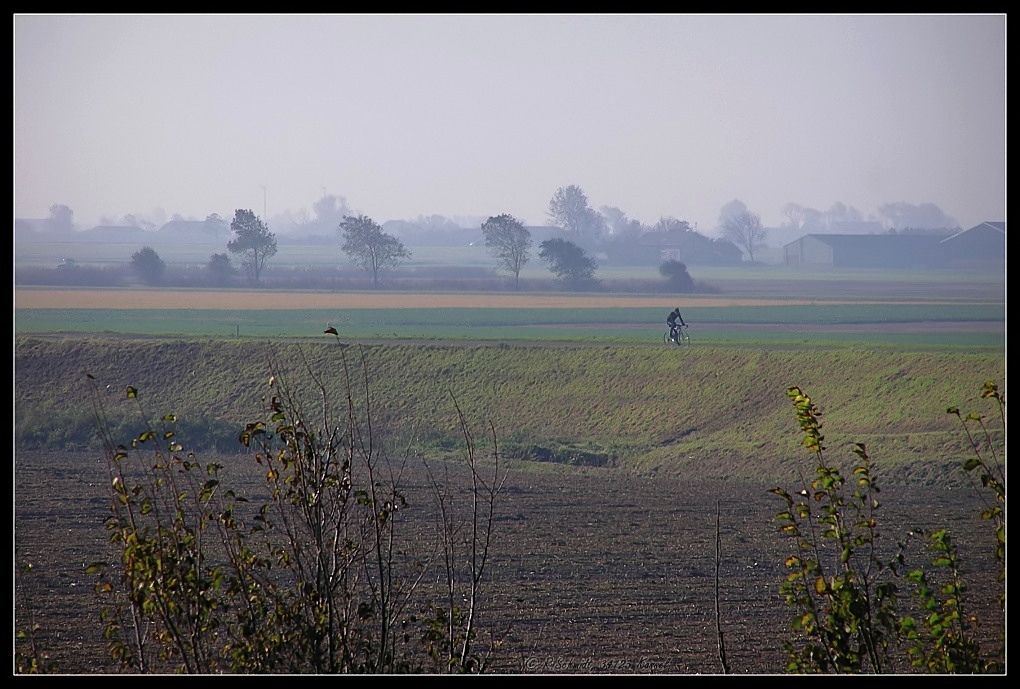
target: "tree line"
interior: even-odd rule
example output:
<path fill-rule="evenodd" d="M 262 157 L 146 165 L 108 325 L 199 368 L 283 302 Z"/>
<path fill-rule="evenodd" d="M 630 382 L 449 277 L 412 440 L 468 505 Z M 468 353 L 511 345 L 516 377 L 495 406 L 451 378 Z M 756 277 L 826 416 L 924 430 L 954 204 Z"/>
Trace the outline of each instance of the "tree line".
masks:
<path fill-rule="evenodd" d="M 671 245 L 681 247 L 678 251 L 697 258 L 716 257 L 722 262 L 740 262 L 742 248 L 753 260 L 755 251 L 763 243 L 766 233 L 758 216 L 741 207 L 723 221 L 724 239 L 712 240 L 694 231 L 686 221 L 663 217 L 655 227 L 645 228 L 616 209 L 607 209 L 601 213 L 592 209 L 583 190 L 576 186 L 559 188 L 550 201 L 548 216 L 564 236 L 551 238 L 539 243 L 537 255 L 564 288 L 580 291 L 597 289 L 599 285 L 594 273 L 599 266 L 596 256 L 599 252 L 626 255 L 624 247 L 637 245 L 637 239 L 646 230 L 667 236 Z M 205 266 L 214 284 L 229 285 L 242 272 L 257 286 L 269 261 L 278 251 L 277 238 L 265 221 L 249 209 L 237 209 L 230 225 L 231 239 L 227 245 L 227 253 L 214 253 Z M 387 232 L 369 216 L 344 214 L 336 229 L 341 252 L 355 265 L 371 276 L 373 287 L 378 287 L 381 273 L 398 267 L 413 255 L 399 238 Z M 498 268 L 513 277 L 515 289 L 519 289 L 521 272 L 533 257 L 534 237 L 522 221 L 509 214 L 489 216 L 480 226 L 487 251 L 496 261 Z M 142 282 L 155 285 L 161 282 L 166 266 L 154 249 L 147 245 L 131 256 L 131 268 Z M 690 291 L 694 284 L 683 261 L 671 257 L 660 265 L 660 272 L 675 291 Z M 241 271 L 234 266 L 230 254 L 240 258 Z"/>

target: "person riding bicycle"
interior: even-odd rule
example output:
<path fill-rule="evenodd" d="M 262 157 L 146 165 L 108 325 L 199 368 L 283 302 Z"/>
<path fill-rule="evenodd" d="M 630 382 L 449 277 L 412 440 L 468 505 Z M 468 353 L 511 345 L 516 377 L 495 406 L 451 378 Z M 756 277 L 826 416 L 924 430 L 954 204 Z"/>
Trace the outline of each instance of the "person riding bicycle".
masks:
<path fill-rule="evenodd" d="M 675 341 L 679 335 L 679 327 L 686 327 L 686 324 L 683 319 L 678 306 L 675 310 L 671 312 L 667 318 L 667 323 L 670 329 L 670 339 Z"/>

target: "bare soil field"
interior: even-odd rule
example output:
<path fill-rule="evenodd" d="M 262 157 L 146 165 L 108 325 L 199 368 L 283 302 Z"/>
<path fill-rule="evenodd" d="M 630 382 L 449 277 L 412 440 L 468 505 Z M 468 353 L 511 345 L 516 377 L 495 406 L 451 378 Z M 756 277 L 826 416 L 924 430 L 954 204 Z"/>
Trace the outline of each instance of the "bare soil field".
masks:
<path fill-rule="evenodd" d="M 513 466 L 498 505 L 495 542 L 485 582 L 480 641 L 500 640 L 490 671 L 503 674 L 725 674 L 719 650 L 723 651 L 731 674 L 782 674 L 791 615 L 777 591 L 789 545 L 779 537 L 774 516 L 781 506 L 767 485 L 737 482 L 643 478 L 619 474 L 610 469 L 578 469 L 544 466 Z M 103 526 L 108 507 L 106 462 L 91 453 L 18 453 L 16 457 L 15 564 L 32 563 L 35 571 L 17 581 L 17 628 L 31 618 L 40 625 L 37 642 L 65 674 L 116 673 L 102 640 L 98 604 L 85 565 L 111 556 Z M 896 488 L 887 492 L 879 517 L 884 547 L 890 548 L 911 529 L 948 526 L 961 550 L 972 613 L 985 622 L 1002 619 L 994 609 L 995 587 L 990 529 L 978 517 L 980 505 L 974 490 Z M 413 509 L 406 518 L 423 518 L 417 507 L 428 502 L 424 486 L 412 481 L 407 492 Z M 241 456 L 223 460 L 231 472 L 243 472 Z M 453 464 L 451 481 L 467 481 L 467 473 Z M 990 645 L 997 631 L 990 622 L 981 632 Z M 911 563 L 920 565 L 926 556 L 914 549 Z"/>

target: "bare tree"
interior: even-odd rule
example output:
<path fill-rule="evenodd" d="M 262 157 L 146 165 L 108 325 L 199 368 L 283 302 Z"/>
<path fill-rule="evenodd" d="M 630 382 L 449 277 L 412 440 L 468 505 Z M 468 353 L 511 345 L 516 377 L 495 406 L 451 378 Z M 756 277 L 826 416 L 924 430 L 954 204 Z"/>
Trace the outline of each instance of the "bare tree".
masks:
<path fill-rule="evenodd" d="M 958 228 L 959 224 L 957 220 L 946 214 L 936 205 L 932 203 L 924 203 L 917 205 L 904 202 L 885 203 L 878 208 L 878 213 L 881 218 L 885 219 L 888 225 L 894 228 Z"/>
<path fill-rule="evenodd" d="M 749 211 L 744 211 L 727 217 L 722 226 L 722 235 L 747 252 L 750 262 L 754 263 L 755 251 L 763 246 L 768 231 L 763 227 L 759 216 Z"/>
<path fill-rule="evenodd" d="M 529 259 L 529 251 L 532 246 L 532 240 L 531 233 L 524 227 L 523 223 L 507 213 L 502 215 L 490 217 L 481 227 L 485 240 L 488 253 L 496 258 L 499 266 L 511 272 L 515 278 L 515 288 L 519 288 L 519 276 L 522 269 Z"/>
<path fill-rule="evenodd" d="M 823 213 L 815 209 L 801 206 L 792 202 L 787 204 L 783 207 L 782 211 L 787 220 L 785 226 L 794 229 L 799 230 L 805 233 L 823 232 L 827 227 Z"/>
<path fill-rule="evenodd" d="M 717 224 L 717 228 L 723 228 L 727 221 L 733 217 L 749 211 L 746 205 L 737 198 L 721 206 L 719 213 Z"/>
<path fill-rule="evenodd" d="M 589 206 L 587 196 L 579 186 L 571 185 L 557 190 L 550 202 L 548 216 L 555 225 L 565 230 L 574 242 L 590 247 L 599 242 L 609 229 L 605 218 Z"/>

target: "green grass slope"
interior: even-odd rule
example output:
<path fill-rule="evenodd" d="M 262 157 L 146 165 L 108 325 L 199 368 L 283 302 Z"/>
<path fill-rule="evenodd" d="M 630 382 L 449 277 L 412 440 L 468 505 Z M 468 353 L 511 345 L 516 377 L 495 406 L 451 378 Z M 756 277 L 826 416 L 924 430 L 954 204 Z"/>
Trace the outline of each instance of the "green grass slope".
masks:
<path fill-rule="evenodd" d="M 407 448 L 430 453 L 457 452 L 464 442 L 458 423 L 458 407 L 480 449 L 490 450 L 493 431 L 502 454 L 522 459 L 617 467 L 640 474 L 743 479 L 782 479 L 813 468 L 813 458 L 803 447 L 786 388 L 797 384 L 820 406 L 829 457 L 850 462 L 849 442 L 864 442 L 889 482 L 954 482 L 963 478 L 956 466 L 967 454 L 964 436 L 946 406 L 957 405 L 964 411 L 989 412 L 977 395 L 984 380 L 1004 381 L 1005 362 L 1000 353 L 904 352 L 859 348 L 832 349 L 694 348 L 687 350 L 633 346 L 416 345 L 389 344 L 342 347 L 334 340 L 307 342 L 20 337 L 15 340 L 15 405 L 16 449 L 73 449 L 96 452 L 91 392 L 98 395 L 120 442 L 126 443 L 143 429 L 141 418 L 177 414 L 184 445 L 237 451 L 237 434 L 245 423 L 265 417 L 266 400 L 282 391 L 268 384 L 273 374 L 316 421 L 323 390 L 338 410 L 346 409 L 348 389 L 360 414 L 371 416 L 374 437 L 396 454 Z M 123 398 L 128 385 L 138 388 L 142 409 Z"/>

